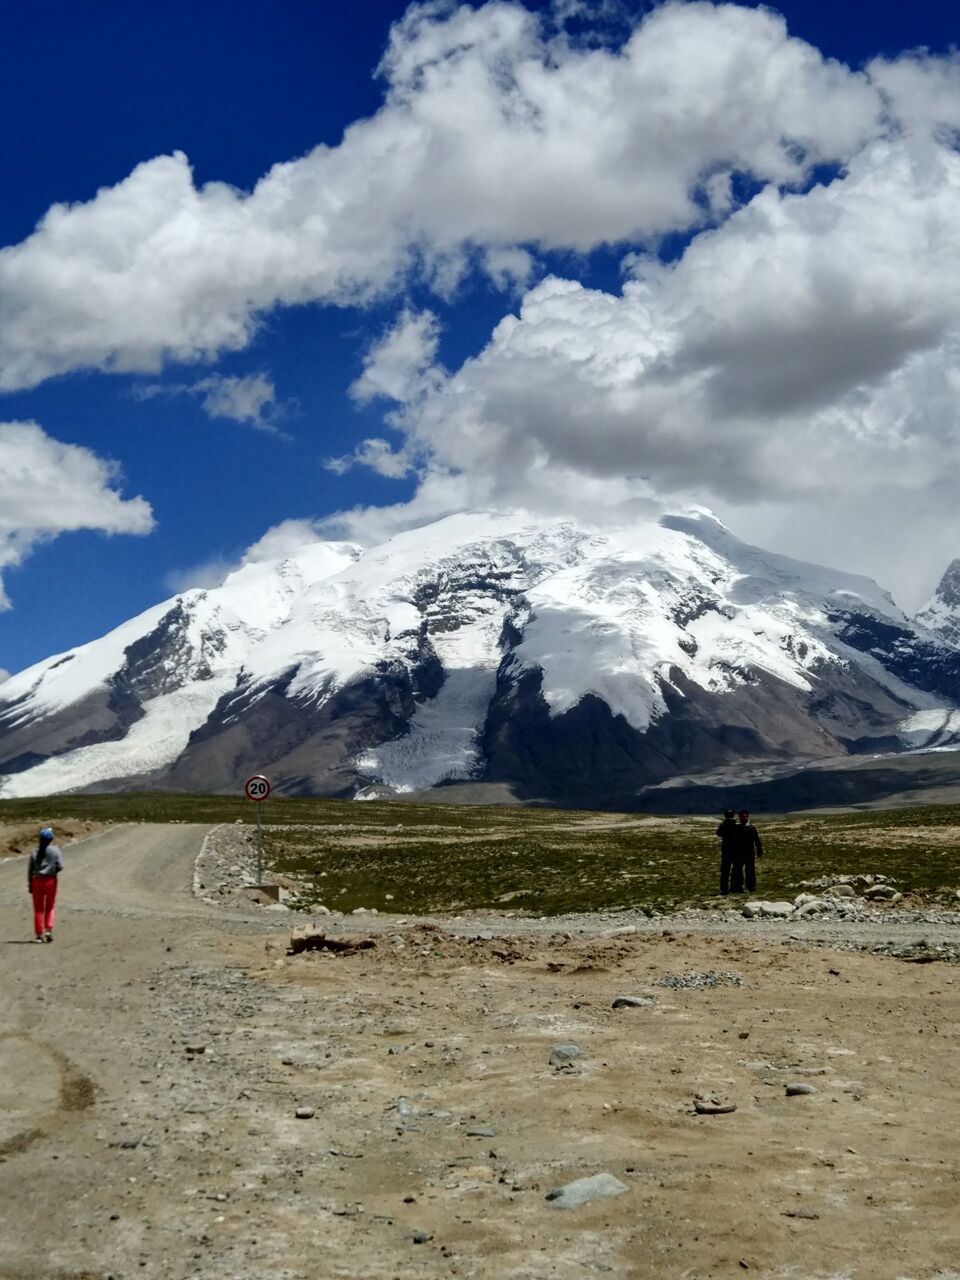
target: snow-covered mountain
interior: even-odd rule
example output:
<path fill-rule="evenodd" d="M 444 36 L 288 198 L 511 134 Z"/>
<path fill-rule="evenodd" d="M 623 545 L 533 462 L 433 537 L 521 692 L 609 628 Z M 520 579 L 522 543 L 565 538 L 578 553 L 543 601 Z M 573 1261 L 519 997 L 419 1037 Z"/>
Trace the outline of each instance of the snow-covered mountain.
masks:
<path fill-rule="evenodd" d="M 516 796 L 571 804 L 628 806 L 640 788 L 677 775 L 750 761 L 806 761 L 846 754 L 960 744 L 960 654 L 953 631 L 911 621 L 868 579 L 794 561 L 744 544 L 710 514 L 699 510 L 613 530 L 511 512 L 454 515 L 366 550 L 344 543 L 311 543 L 280 559 L 246 565 L 215 589 L 189 591 L 148 611 L 99 640 L 38 664 L 0 685 L 0 796 L 7 798 L 77 789 L 168 788 L 235 792 L 249 772 L 267 772 L 281 792 L 350 796 L 376 783 L 403 793 L 458 779 L 500 781 Z"/>
<path fill-rule="evenodd" d="M 955 559 L 951 563 L 942 578 L 933 597 L 917 615 L 917 621 L 953 646 L 960 646 L 960 559 Z"/>

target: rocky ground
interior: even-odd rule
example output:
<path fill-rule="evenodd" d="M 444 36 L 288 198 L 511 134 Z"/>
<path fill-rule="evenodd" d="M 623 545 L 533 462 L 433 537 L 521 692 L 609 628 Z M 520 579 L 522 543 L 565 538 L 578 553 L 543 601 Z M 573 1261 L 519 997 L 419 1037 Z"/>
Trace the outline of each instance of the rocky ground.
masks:
<path fill-rule="evenodd" d="M 371 1278 L 726 1277 L 744 1273 L 780 1280 L 958 1280 L 960 1255 L 957 1056 L 960 1022 L 960 970 L 941 960 L 920 964 L 840 947 L 951 947 L 960 937 L 952 911 L 932 919 L 880 905 L 865 920 L 746 918 L 733 909 L 655 920 L 628 914 L 546 920 L 490 915 L 428 921 L 384 915 L 304 916 L 249 902 L 232 834 L 213 833 L 194 872 L 204 830 L 182 826 L 117 829 L 78 847 L 68 866 L 54 947 L 15 946 L 31 933 L 18 863 L 0 867 L 0 957 L 0 1276 L 7 1280 Z M 221 895 L 220 862 L 231 886 Z"/>

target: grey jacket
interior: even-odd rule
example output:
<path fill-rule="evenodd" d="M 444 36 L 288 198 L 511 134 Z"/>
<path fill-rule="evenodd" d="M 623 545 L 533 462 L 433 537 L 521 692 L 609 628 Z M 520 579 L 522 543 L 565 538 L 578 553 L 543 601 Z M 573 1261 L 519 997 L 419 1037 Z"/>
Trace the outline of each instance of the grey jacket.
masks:
<path fill-rule="evenodd" d="M 57 876 L 63 869 L 63 859 L 62 854 L 58 846 L 52 843 L 41 842 L 37 849 L 31 854 L 28 867 L 28 888 L 35 876 Z"/>

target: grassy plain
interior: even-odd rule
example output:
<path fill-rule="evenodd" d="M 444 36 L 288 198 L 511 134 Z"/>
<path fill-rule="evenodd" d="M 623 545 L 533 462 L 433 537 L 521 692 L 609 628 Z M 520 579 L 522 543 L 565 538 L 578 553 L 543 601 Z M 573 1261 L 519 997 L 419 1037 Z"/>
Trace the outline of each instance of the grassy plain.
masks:
<path fill-rule="evenodd" d="M 426 805 L 395 802 L 273 798 L 262 807 L 266 861 L 277 871 L 308 876 L 313 899 L 343 912 L 361 906 L 410 913 L 492 909 L 541 914 L 625 908 L 669 909 L 685 904 L 706 905 L 715 900 L 718 872 L 717 816 L 663 818 L 560 810 Z M 881 873 L 897 880 L 903 890 L 930 900 L 954 898 L 960 883 L 960 805 L 830 814 L 755 815 L 768 852 L 760 866 L 759 895 L 772 898 L 794 895 L 799 881 L 828 873 Z M 254 807 L 240 798 L 198 795 L 120 794 L 71 796 L 0 802 L 0 823 L 13 825 L 44 821 L 254 823 Z"/>

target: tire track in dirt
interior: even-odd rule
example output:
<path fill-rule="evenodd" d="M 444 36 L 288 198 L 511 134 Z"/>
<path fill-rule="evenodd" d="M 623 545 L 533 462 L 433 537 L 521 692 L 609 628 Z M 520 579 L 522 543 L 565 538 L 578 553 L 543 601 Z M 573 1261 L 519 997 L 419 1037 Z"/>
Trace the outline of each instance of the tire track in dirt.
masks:
<path fill-rule="evenodd" d="M 21 1032 L 0 1032 L 0 1042 L 17 1042 L 34 1053 L 40 1052 L 55 1064 L 59 1074 L 59 1086 L 56 1104 L 53 1109 L 45 1113 L 38 1122 L 0 1142 L 0 1160 L 24 1153 L 35 1143 L 61 1128 L 68 1118 L 88 1110 L 96 1104 L 97 1091 L 95 1083 L 87 1076 L 60 1050 Z"/>

